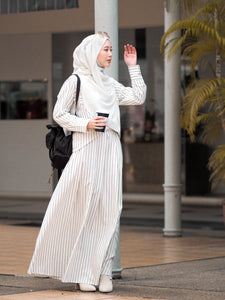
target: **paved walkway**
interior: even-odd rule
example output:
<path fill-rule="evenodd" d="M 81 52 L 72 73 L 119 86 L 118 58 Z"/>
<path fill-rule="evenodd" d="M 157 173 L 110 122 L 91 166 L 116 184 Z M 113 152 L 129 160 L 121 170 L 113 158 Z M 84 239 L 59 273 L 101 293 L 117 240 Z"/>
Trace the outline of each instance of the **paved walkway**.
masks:
<path fill-rule="evenodd" d="M 116 299 L 120 300 L 125 299 L 133 300 L 142 299 L 200 300 L 220 300 L 225 299 L 225 228 L 222 222 L 222 214 L 219 207 L 203 207 L 195 210 L 192 206 L 186 207 L 184 212 L 186 220 L 182 238 L 163 238 L 161 225 L 162 221 L 161 215 L 163 211 L 162 206 L 146 204 L 129 203 L 124 205 L 124 210 L 121 222 L 121 255 L 122 279 L 114 280 L 114 290 L 111 294 L 91 293 L 83 293 L 74 290 L 74 284 L 65 284 L 47 277 L 38 277 L 28 276 L 26 273 L 39 229 L 40 219 L 25 217 L 26 208 L 17 207 L 19 219 L 0 218 L 0 300 L 39 299 L 80 299 L 85 300 Z M 156 223 L 150 222 L 148 211 Z M 6 209 L 7 203 L 1 203 Z M 215 230 L 218 226 L 219 230 Z"/>

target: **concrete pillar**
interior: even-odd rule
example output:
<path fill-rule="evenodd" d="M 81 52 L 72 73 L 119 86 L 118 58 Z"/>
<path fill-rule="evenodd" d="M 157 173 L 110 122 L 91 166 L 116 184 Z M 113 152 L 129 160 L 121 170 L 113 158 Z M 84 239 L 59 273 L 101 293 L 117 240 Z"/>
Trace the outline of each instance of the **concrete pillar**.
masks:
<path fill-rule="evenodd" d="M 164 201 L 165 205 L 164 210 L 164 236 L 181 236 L 181 181 L 180 177 L 181 169 L 181 133 L 179 121 L 178 109 L 181 96 L 180 85 L 180 53 L 178 53 L 169 60 L 165 59 L 165 90 L 164 88 L 165 96 L 165 129 L 164 133 L 165 143 L 165 172 L 164 195 Z M 180 19 L 180 2 L 175 0 L 165 0 L 165 32 L 174 23 Z M 180 35 L 180 33 L 178 32 L 169 37 L 171 39 Z"/>
<path fill-rule="evenodd" d="M 110 39 L 112 43 L 113 51 L 113 57 L 112 62 L 110 68 L 106 70 L 108 74 L 117 80 L 118 80 L 118 63 L 119 59 L 118 50 L 118 0 L 95 0 L 95 32 L 101 31 L 106 32 L 110 35 Z"/>
<path fill-rule="evenodd" d="M 118 52 L 118 0 L 95 0 L 95 32 L 101 31 L 109 33 L 113 49 L 113 57 L 112 62 L 110 68 L 106 70 L 107 74 L 118 80 L 118 63 L 119 59 Z M 113 278 L 121 278 L 121 274 L 122 270 L 120 266 L 120 242 L 118 242 L 116 256 L 114 260 L 113 271 Z M 117 240 L 120 241 L 120 239 Z"/>

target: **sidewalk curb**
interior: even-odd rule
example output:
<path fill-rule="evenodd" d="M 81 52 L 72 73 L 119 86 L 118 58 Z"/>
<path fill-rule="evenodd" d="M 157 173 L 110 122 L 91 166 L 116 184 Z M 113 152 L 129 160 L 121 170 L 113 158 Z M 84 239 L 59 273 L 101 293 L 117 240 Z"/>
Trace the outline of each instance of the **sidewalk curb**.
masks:
<path fill-rule="evenodd" d="M 185 205 L 189 205 L 214 206 L 221 206 L 224 199 L 225 198 L 219 197 L 213 197 L 193 196 L 183 196 L 182 194 L 181 199 L 181 203 Z M 128 202 L 146 203 L 159 204 L 163 204 L 164 202 L 164 194 L 142 194 L 124 193 L 123 196 L 123 201 Z"/>

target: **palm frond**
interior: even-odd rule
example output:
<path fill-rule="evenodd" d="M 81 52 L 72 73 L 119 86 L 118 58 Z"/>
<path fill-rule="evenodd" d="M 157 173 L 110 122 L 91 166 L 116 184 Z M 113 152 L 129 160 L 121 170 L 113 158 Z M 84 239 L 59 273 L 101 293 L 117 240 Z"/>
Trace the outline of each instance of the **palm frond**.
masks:
<path fill-rule="evenodd" d="M 216 8 L 218 11 L 220 19 L 224 19 L 225 15 L 225 5 L 224 0 L 212 0 L 210 1 L 204 5 L 198 10 L 197 11 L 194 16 L 199 19 L 201 20 L 208 21 L 209 23 L 211 17 L 214 23 L 214 15 Z"/>
<path fill-rule="evenodd" d="M 206 105 L 211 103 L 213 105 L 213 109 L 217 112 L 221 113 L 220 118 L 223 119 L 223 115 L 222 113 L 224 109 L 225 100 L 221 108 L 218 102 L 218 92 L 223 96 L 225 79 L 224 78 L 220 79 L 207 79 L 195 80 L 188 86 L 187 92 L 182 101 L 180 111 L 180 119 L 181 127 L 187 130 L 188 134 L 189 134 L 192 141 L 194 140 L 196 127 L 198 126 L 200 121 L 203 121 L 199 118 L 199 114 Z"/>
<path fill-rule="evenodd" d="M 207 24 L 201 22 L 193 18 L 185 20 L 182 20 L 177 22 L 172 25 L 164 34 L 161 40 L 160 47 L 160 51 L 163 52 L 169 48 L 168 56 L 171 58 L 178 50 L 181 46 L 188 38 L 192 37 L 197 39 L 199 38 L 202 40 L 208 39 L 210 40 L 214 40 L 218 47 L 221 47 L 221 49 L 225 48 L 225 37 L 220 36 L 220 35 L 215 28 L 211 27 Z M 175 33 L 180 31 L 182 29 L 186 29 L 185 34 L 179 38 L 180 37 L 173 38 Z M 169 39 L 172 35 L 172 39 L 170 41 Z"/>
<path fill-rule="evenodd" d="M 169 44 L 174 42 L 173 37 L 168 41 L 167 42 L 168 37 L 169 37 L 173 34 L 175 33 L 173 32 L 179 31 L 184 28 L 185 28 L 184 23 L 184 21 L 179 21 L 175 23 L 166 31 L 162 37 L 160 45 L 160 51 L 163 52 L 164 52 L 166 48 L 167 48 Z"/>
<path fill-rule="evenodd" d="M 202 141 L 210 145 L 216 144 L 221 135 L 225 130 L 225 78 L 221 78 L 221 66 L 225 61 L 225 0 L 184 0 L 180 2 L 186 12 L 186 19 L 177 22 L 172 25 L 162 37 L 160 47 L 160 51 L 169 59 L 182 48 L 183 55 L 190 58 L 192 70 L 197 65 L 203 71 L 208 65 L 212 72 L 213 78 L 194 80 L 188 87 L 180 106 L 180 119 L 181 127 L 186 129 L 192 141 L 194 140 L 195 134 L 199 134 L 199 128 Z M 225 144 L 217 147 L 209 159 L 208 168 L 212 172 L 210 178 L 213 190 L 219 183 L 225 185 Z M 180 38 L 178 32 L 182 30 L 184 34 Z M 213 56 L 215 59 L 215 64 L 210 63 Z"/>
<path fill-rule="evenodd" d="M 212 181 L 212 189 L 213 189 L 219 184 L 225 184 L 225 145 L 221 145 L 217 147 L 217 148 L 212 154 L 209 159 L 208 166 L 209 170 L 212 172 L 210 178 L 211 183 Z"/>
<path fill-rule="evenodd" d="M 198 116 L 197 121 L 198 124 L 202 124 L 204 126 L 201 126 L 202 130 L 201 134 L 200 135 L 200 140 L 204 143 L 212 146 L 215 145 L 219 138 L 221 138 L 221 134 L 223 130 L 223 128 L 220 120 L 215 112 L 207 112 L 209 113 L 205 113 Z"/>
<path fill-rule="evenodd" d="M 214 40 L 209 39 L 207 40 L 203 39 L 205 40 L 199 40 L 195 43 L 190 44 L 189 46 L 185 47 L 183 54 L 186 56 L 191 58 L 191 66 L 193 70 L 197 64 L 198 65 L 200 61 L 202 62 L 201 65 L 203 68 L 203 69 L 210 63 L 210 59 L 209 55 L 214 54 L 215 54 L 216 44 L 214 41 Z M 225 50 L 223 50 L 224 52 L 225 54 Z M 204 61 L 203 59 L 204 57 Z"/>

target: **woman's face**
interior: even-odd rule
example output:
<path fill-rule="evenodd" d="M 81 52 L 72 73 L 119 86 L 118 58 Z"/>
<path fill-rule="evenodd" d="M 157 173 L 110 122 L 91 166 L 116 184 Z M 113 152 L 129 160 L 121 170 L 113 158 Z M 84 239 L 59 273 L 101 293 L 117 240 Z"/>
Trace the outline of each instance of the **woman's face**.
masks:
<path fill-rule="evenodd" d="M 112 46 L 110 41 L 108 40 L 107 39 L 100 51 L 98 55 L 97 60 L 100 66 L 105 68 L 109 67 L 112 59 Z"/>

